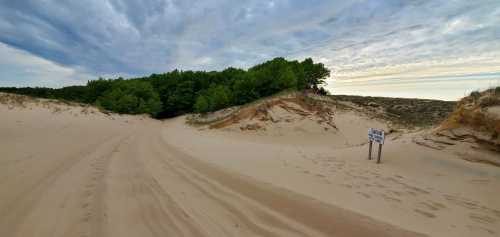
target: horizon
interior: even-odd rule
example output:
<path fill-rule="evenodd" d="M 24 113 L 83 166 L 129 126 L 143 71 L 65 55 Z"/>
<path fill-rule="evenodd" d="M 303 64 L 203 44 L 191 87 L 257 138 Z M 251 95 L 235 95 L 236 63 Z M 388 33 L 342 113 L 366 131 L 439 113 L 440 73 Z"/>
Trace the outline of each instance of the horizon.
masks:
<path fill-rule="evenodd" d="M 246 68 L 276 57 L 299 60 L 309 57 L 324 64 L 333 72 L 325 88 L 334 94 L 456 100 L 475 90 L 481 90 L 500 85 L 500 1 L 471 2 L 467 1 L 358 1 L 354 2 L 332 1 L 249 1 L 236 3 L 231 1 L 208 1 L 200 3 L 161 0 L 143 4 L 128 1 L 112 0 L 83 3 L 71 2 L 6 2 L 0 11 L 0 86 L 30 86 L 59 87 L 84 84 L 99 77 L 111 78 L 122 77 L 128 78 L 166 72 L 177 68 L 181 70 L 219 70 L 229 67 Z"/>

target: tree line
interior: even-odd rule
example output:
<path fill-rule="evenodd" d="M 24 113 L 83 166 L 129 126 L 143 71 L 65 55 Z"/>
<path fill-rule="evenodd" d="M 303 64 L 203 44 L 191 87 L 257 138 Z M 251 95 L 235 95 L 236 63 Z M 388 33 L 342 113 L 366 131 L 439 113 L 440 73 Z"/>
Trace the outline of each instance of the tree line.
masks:
<path fill-rule="evenodd" d="M 0 88 L 0 91 L 20 94 L 43 98 L 60 99 L 96 105 L 110 111 L 127 114 L 142 114 L 147 113 L 158 118 L 166 118 L 193 112 L 204 113 L 232 106 L 244 104 L 286 90 L 311 90 L 325 94 L 325 90 L 320 87 L 330 75 L 330 71 L 321 63 L 314 63 L 312 59 L 308 58 L 303 61 L 289 61 L 283 58 L 276 58 L 245 70 L 231 67 L 221 71 L 182 71 L 176 70 L 161 74 L 155 74 L 145 77 L 129 79 L 100 79 L 89 81 L 85 86 L 70 86 L 57 89 L 36 87 L 37 88 L 23 87 L 25 88 L 6 87 Z"/>

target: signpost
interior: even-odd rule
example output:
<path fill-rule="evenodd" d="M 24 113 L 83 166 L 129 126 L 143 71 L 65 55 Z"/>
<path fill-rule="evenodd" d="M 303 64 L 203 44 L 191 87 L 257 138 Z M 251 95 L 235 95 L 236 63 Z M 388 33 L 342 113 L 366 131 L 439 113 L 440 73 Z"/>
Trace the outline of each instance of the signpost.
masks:
<path fill-rule="evenodd" d="M 369 128 L 368 132 L 369 144 L 369 150 L 368 159 L 371 160 L 372 146 L 373 142 L 377 142 L 379 145 L 377 161 L 377 163 L 380 163 L 382 146 L 384 143 L 385 138 L 385 134 L 383 130 L 373 129 L 375 128 Z"/>

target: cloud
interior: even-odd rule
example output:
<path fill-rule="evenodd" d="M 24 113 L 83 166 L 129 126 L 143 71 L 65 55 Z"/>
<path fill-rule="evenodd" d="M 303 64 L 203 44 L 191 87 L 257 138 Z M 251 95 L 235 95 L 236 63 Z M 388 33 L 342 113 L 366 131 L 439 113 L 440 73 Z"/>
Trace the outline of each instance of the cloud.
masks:
<path fill-rule="evenodd" d="M 12 48 L 4 44 L 0 43 L 0 66 L 0 86 L 30 86 L 59 87 L 67 85 L 77 85 L 86 83 L 89 80 L 96 77 L 78 69 L 61 66 L 50 61 L 30 54 L 20 50 Z"/>
<path fill-rule="evenodd" d="M 220 0 L 195 1 L 191 0 L 156 0 L 144 2 L 127 0 L 47 1 L 3 1 L 0 10 L 0 42 L 61 66 L 94 75 L 125 75 L 136 76 L 167 71 L 174 69 L 216 70 L 230 66 L 245 67 L 279 56 L 297 59 L 311 57 L 322 62 L 334 71 L 335 80 L 343 83 L 390 78 L 419 78 L 423 76 L 469 74 L 497 72 L 500 53 L 500 3 L 496 0 L 485 0 L 480 2 L 463 0 L 378 0 L 334 1 L 316 0 L 307 1 L 293 0 L 246 0 L 242 1 Z"/>

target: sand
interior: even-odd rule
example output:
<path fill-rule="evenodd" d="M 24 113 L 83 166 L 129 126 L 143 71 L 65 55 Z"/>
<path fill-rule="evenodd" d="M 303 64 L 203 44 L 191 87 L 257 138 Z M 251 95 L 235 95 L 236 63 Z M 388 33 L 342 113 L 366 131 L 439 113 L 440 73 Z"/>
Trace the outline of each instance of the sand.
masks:
<path fill-rule="evenodd" d="M 500 232 L 500 172 L 498 167 L 464 161 L 448 150 L 438 150 L 415 144 L 412 140 L 420 134 L 394 134 L 384 148 L 382 164 L 378 165 L 368 159 L 364 127 L 385 125 L 349 112 L 337 115 L 339 131 L 326 134 L 296 130 L 291 135 L 280 132 L 255 133 L 226 129 L 218 130 L 193 127 L 185 124 L 185 116 L 160 122 L 143 116 L 123 116 L 99 113 L 96 109 L 41 101 L 22 105 L 0 104 L 0 236 L 283 236 L 497 236 Z"/>

